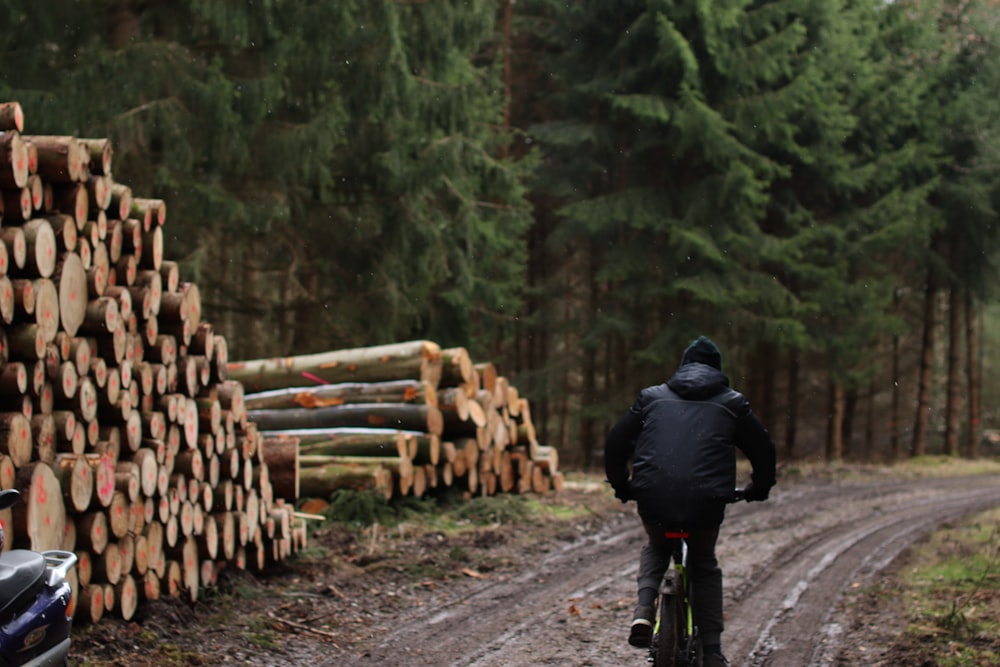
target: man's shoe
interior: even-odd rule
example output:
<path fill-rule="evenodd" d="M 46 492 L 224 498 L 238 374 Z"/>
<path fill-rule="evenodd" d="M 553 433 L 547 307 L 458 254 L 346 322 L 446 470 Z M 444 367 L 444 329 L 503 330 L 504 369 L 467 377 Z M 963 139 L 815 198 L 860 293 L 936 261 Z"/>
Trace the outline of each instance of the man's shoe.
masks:
<path fill-rule="evenodd" d="M 635 608 L 628 641 L 630 645 L 639 648 L 649 648 L 651 641 L 653 627 L 654 607 L 645 605 L 640 605 Z"/>
<path fill-rule="evenodd" d="M 730 663 L 724 656 L 722 653 L 713 652 L 704 654 L 703 659 L 703 667 L 730 667 Z"/>

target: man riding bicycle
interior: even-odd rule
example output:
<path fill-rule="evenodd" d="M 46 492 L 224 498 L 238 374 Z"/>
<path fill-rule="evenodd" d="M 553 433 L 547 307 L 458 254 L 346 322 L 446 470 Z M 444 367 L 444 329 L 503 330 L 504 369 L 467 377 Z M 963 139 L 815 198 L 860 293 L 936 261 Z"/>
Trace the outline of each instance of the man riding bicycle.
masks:
<path fill-rule="evenodd" d="M 708 337 L 700 336 L 686 348 L 676 373 L 663 384 L 644 388 L 626 414 L 612 427 L 605 441 L 605 466 L 607 479 L 621 501 L 635 500 L 649 540 L 642 550 L 637 578 L 638 600 L 630 630 L 629 643 L 640 648 L 649 647 L 659 583 L 670 562 L 671 546 L 664 533 L 669 530 L 688 531 L 689 567 L 692 582 L 697 592 L 692 599 L 693 611 L 701 640 L 705 667 L 724 667 L 728 665 L 721 648 L 723 625 L 722 573 L 714 550 L 727 503 L 733 499 L 736 483 L 736 448 L 741 449 L 752 465 L 751 483 L 744 489 L 747 501 L 765 501 L 776 480 L 776 451 L 772 439 L 742 394 L 732 389 L 723 371 L 720 349 Z"/>

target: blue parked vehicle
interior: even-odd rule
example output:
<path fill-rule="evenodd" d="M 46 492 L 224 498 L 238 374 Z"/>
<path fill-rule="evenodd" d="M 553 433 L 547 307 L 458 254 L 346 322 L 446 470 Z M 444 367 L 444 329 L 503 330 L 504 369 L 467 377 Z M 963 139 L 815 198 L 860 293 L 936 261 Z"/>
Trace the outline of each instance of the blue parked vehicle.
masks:
<path fill-rule="evenodd" d="M 72 589 L 67 577 L 77 558 L 72 552 L 53 550 L 40 553 L 22 548 L 3 552 L 3 529 L 0 525 L 0 623 L 0 667 L 17 666 L 46 667 L 66 664 L 71 642 L 71 624 L 75 603 Z M 20 494 L 16 489 L 0 491 L 0 510 L 9 508 L 18 501 Z"/>

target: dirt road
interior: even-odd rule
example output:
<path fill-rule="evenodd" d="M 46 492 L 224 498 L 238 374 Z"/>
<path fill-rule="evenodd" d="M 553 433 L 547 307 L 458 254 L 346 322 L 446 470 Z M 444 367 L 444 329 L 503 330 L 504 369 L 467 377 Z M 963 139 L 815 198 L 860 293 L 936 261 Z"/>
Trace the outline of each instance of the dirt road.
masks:
<path fill-rule="evenodd" d="M 574 522 L 565 532 L 539 539 L 537 525 L 512 534 L 516 521 L 460 537 L 418 532 L 388 550 L 361 543 L 345 529 L 329 528 L 315 540 L 328 550 L 256 576 L 234 571 L 226 592 L 194 605 L 172 598 L 144 604 L 134 623 L 111 619 L 75 632 L 71 663 L 107 666 L 217 665 L 367 667 L 518 667 L 548 665 L 571 667 L 645 666 L 645 654 L 629 647 L 625 640 L 634 602 L 634 582 L 643 534 L 633 507 L 613 504 L 605 488 L 596 491 L 577 490 L 573 500 L 595 509 L 591 518 Z M 769 502 L 730 506 L 718 552 L 723 567 L 727 618 L 724 646 L 733 666 L 776 667 L 894 665 L 893 657 L 878 661 L 897 634 L 898 615 L 877 605 L 855 604 L 858 596 L 909 545 L 941 524 L 1000 504 L 1000 476 L 862 482 L 783 480 Z"/>
<path fill-rule="evenodd" d="M 727 629 L 723 639 L 732 665 L 787 667 L 836 664 L 845 642 L 860 643 L 865 637 L 843 634 L 848 625 L 837 604 L 844 592 L 867 584 L 905 548 L 943 522 L 1000 505 L 1000 477 L 885 482 L 801 484 L 775 491 L 769 503 L 736 505 L 730 509 L 720 540 L 719 554 L 725 573 Z M 625 512 L 604 523 L 598 532 L 557 544 L 535 558 L 533 565 L 513 575 L 474 581 L 376 623 L 368 640 L 330 661 L 330 665 L 378 665 L 496 667 L 535 665 L 597 666 L 645 664 L 643 653 L 627 646 L 625 639 L 633 602 L 633 584 L 642 535 L 635 515 Z"/>

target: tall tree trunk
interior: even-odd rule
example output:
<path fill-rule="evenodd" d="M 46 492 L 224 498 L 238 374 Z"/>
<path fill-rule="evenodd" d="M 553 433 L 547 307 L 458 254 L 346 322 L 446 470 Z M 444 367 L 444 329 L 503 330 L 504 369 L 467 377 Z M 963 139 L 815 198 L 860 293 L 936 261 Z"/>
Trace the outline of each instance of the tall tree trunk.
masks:
<path fill-rule="evenodd" d="M 320 293 L 319 273 L 313 268 L 309 268 L 300 278 L 304 293 L 300 289 L 298 294 L 290 295 L 290 300 L 285 303 L 298 303 L 294 311 L 294 321 L 290 335 L 292 340 L 290 349 L 308 349 L 309 342 L 314 337 L 317 326 L 316 319 L 316 314 L 320 309 L 313 300 L 313 296 Z M 289 280 L 295 281 L 295 276 L 289 276 Z"/>
<path fill-rule="evenodd" d="M 874 382 L 870 382 L 868 386 L 865 398 L 865 430 L 862 457 L 864 461 L 869 462 L 874 460 L 875 428 L 875 403 L 876 387 Z"/>
<path fill-rule="evenodd" d="M 572 385 L 570 374 L 571 368 L 562 368 L 560 372 L 560 384 L 561 388 L 557 405 L 555 407 L 556 413 L 554 417 L 557 421 L 557 435 L 561 450 L 569 453 L 569 423 L 570 419 L 569 410 L 569 398 L 575 390 Z M 571 299 L 567 297 L 562 322 L 569 322 L 573 316 L 573 308 L 571 304 Z M 576 349 L 576 343 L 569 332 L 564 330 L 562 334 L 565 339 L 564 343 L 567 349 Z"/>
<path fill-rule="evenodd" d="M 856 455 L 852 446 L 854 419 L 856 415 L 858 399 L 858 391 L 857 387 L 853 387 L 844 393 L 844 403 L 841 436 L 842 443 L 841 454 L 843 458 L 848 459 Z"/>
<path fill-rule="evenodd" d="M 929 267 L 927 276 L 924 305 L 923 331 L 918 382 L 918 389 L 913 437 L 910 450 L 911 456 L 921 456 L 926 454 L 929 423 L 935 336 L 937 297 L 934 269 Z"/>
<path fill-rule="evenodd" d="M 256 304 L 253 309 L 257 314 L 250 319 L 242 336 L 242 348 L 246 351 L 242 357 L 252 359 L 260 357 L 269 346 L 270 338 L 265 332 L 264 322 L 267 311 Z M 240 287 L 242 300 L 247 304 L 257 303 L 254 296 L 261 293 L 258 286 L 260 276 L 257 266 L 254 241 L 250 240 L 244 249 L 243 258 L 243 280 Z"/>
<path fill-rule="evenodd" d="M 961 384 L 960 380 L 961 366 L 961 344 L 962 300 L 959 287 L 954 281 L 948 293 L 948 319 L 949 327 L 946 414 L 945 453 L 950 456 L 959 456 L 959 436 L 961 428 L 959 422 L 959 416 L 961 412 Z"/>
<path fill-rule="evenodd" d="M 578 441 L 581 448 L 581 460 L 584 467 L 589 468 L 592 462 L 591 453 L 594 447 L 594 431 L 595 421 L 592 417 L 593 412 L 590 408 L 597 403 L 596 388 L 596 378 L 597 370 L 596 353 L 592 343 L 580 347 L 583 356 L 582 371 L 582 393 L 581 402 L 583 409 L 583 413 L 580 423 L 580 431 Z M 586 331 L 593 330 L 593 321 L 594 315 L 597 311 L 599 302 L 598 292 L 600 287 L 594 277 L 595 254 L 597 250 L 592 242 L 588 245 L 587 288 L 587 307 L 586 312 L 587 322 Z"/>
<path fill-rule="evenodd" d="M 828 426 L 826 458 L 827 462 L 840 462 L 843 458 L 843 434 L 842 430 L 845 410 L 845 402 L 844 389 L 841 383 L 831 380 L 829 384 L 828 413 Z"/>
<path fill-rule="evenodd" d="M 109 26 L 109 42 L 114 49 L 121 49 L 140 39 L 141 35 L 141 23 L 139 14 L 134 3 L 122 0 L 113 4 L 108 10 Z"/>
<path fill-rule="evenodd" d="M 544 369 L 536 388 L 537 399 L 532 406 L 532 416 L 543 442 L 560 442 L 551 434 L 549 417 L 552 413 L 555 380 L 546 364 L 554 332 L 551 327 L 542 327 L 538 322 L 547 322 L 559 315 L 555 310 L 559 306 L 538 295 L 543 287 L 550 282 L 546 268 L 547 264 L 545 239 L 548 233 L 548 221 L 547 208 L 539 204 L 535 223 L 528 233 L 528 252 L 527 273 L 528 287 L 525 296 L 526 309 L 530 317 L 519 320 L 524 327 L 519 336 L 523 341 L 523 347 L 526 352 L 523 358 L 523 367 L 529 369 Z"/>
<path fill-rule="evenodd" d="M 799 383 L 799 353 L 798 349 L 793 349 L 790 354 L 788 364 L 788 380 L 787 417 L 785 435 L 784 450 L 785 458 L 794 459 L 796 455 L 797 422 L 800 404 Z"/>
<path fill-rule="evenodd" d="M 757 379 L 751 385 L 753 389 L 753 405 L 754 411 L 766 425 L 774 422 L 774 399 L 776 388 L 775 370 L 777 366 L 775 345 L 767 343 L 761 343 L 756 346 L 756 353 L 754 361 L 755 372 L 753 376 Z"/>
<path fill-rule="evenodd" d="M 504 86 L 503 129 L 505 133 L 510 128 L 511 120 L 512 80 L 512 19 L 514 0 L 500 0 L 503 2 L 502 25 L 503 80 Z M 507 159 L 509 155 L 510 144 L 505 142 L 501 147 L 501 159 Z"/>
<path fill-rule="evenodd" d="M 901 429 L 902 425 L 901 406 L 900 355 L 900 336 L 895 333 L 892 337 L 892 357 L 890 423 L 890 461 L 894 462 L 902 459 L 902 448 Z M 898 301 L 898 297 L 894 295 L 894 301 Z"/>
<path fill-rule="evenodd" d="M 966 358 L 966 377 L 968 389 L 968 420 L 969 424 L 967 446 L 967 453 L 970 458 L 976 458 L 979 453 L 979 444 L 981 437 L 980 414 L 981 407 L 980 366 L 976 311 L 970 290 L 966 289 L 964 293 L 965 308 Z"/>

